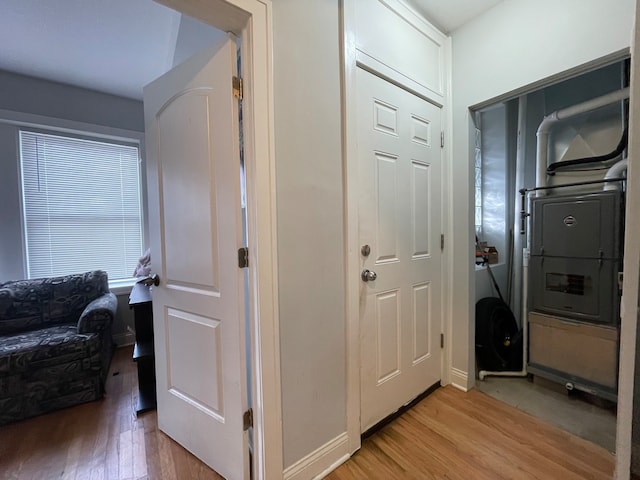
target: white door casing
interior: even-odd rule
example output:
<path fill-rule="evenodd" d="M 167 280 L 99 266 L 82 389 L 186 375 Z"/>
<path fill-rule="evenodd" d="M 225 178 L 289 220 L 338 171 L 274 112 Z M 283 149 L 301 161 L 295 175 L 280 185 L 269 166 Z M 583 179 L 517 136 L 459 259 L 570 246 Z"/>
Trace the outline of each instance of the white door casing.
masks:
<path fill-rule="evenodd" d="M 237 67 L 236 45 L 231 37 L 214 48 L 200 53 L 145 87 L 144 95 L 147 148 L 150 230 L 153 268 L 160 276 L 161 284 L 153 290 L 153 300 L 159 428 L 227 479 L 248 478 L 249 467 L 247 433 L 243 431 L 242 416 L 247 407 L 242 274 L 237 262 L 237 250 L 242 244 L 239 143 L 238 102 L 233 96 L 232 79 Z"/>
<path fill-rule="evenodd" d="M 414 95 L 358 67 L 356 77 L 357 91 L 359 184 L 359 237 L 361 246 L 370 245 L 370 255 L 361 254 L 361 267 L 377 274 L 375 281 L 360 281 L 361 432 L 365 431 L 439 381 L 441 373 L 440 331 L 441 325 L 441 272 L 442 256 L 440 246 L 441 222 L 441 109 Z"/>
<path fill-rule="evenodd" d="M 635 442 L 638 416 L 639 412 L 635 412 L 638 383 L 637 339 L 640 314 L 639 306 L 640 300 L 640 221 L 634 208 L 626 208 L 625 216 L 624 261 L 623 271 L 624 277 L 620 316 L 621 320 L 616 438 L 616 462 L 614 479 L 619 480 L 627 480 L 631 478 L 632 468 L 637 466 L 639 452 Z M 630 87 L 628 159 L 626 205 L 637 205 L 640 200 L 640 110 L 637 103 L 640 98 L 640 25 L 640 1 L 636 1 L 635 18 L 631 41 L 631 76 Z"/>

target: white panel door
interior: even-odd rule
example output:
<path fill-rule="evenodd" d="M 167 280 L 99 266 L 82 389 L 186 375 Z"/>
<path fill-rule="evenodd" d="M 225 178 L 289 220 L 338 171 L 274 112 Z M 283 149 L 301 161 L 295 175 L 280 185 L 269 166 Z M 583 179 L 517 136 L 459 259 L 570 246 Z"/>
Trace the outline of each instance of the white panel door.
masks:
<path fill-rule="evenodd" d="M 361 432 L 365 431 L 439 381 L 441 373 L 440 331 L 441 327 L 441 155 L 440 138 L 441 110 L 428 102 L 358 67 L 356 77 L 358 96 L 359 230 L 362 271 L 376 272 L 367 280 L 360 278 L 361 392 Z"/>
<path fill-rule="evenodd" d="M 238 267 L 237 252 L 242 245 L 238 104 L 232 92 L 232 78 L 237 69 L 236 43 L 230 38 L 213 49 L 200 53 L 145 87 L 144 92 L 148 170 L 150 230 L 153 268 L 160 275 L 160 285 L 153 290 L 153 303 L 159 428 L 227 479 L 247 479 L 249 466 L 247 435 L 243 430 L 242 416 L 247 407 L 242 274 Z"/>

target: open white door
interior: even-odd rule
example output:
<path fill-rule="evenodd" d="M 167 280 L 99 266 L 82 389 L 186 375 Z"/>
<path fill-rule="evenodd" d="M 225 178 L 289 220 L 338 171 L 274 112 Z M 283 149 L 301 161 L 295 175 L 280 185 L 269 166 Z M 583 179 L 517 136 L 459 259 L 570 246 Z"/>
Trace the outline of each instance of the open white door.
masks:
<path fill-rule="evenodd" d="M 238 267 L 238 250 L 242 245 L 238 104 L 233 94 L 232 80 L 237 68 L 236 44 L 231 37 L 215 48 L 202 52 L 145 87 L 144 96 L 148 174 L 150 239 L 153 268 L 160 276 L 160 285 L 153 290 L 153 303 L 159 428 L 227 479 L 249 478 L 248 434 L 243 431 L 243 413 L 247 409 L 242 271 Z"/>

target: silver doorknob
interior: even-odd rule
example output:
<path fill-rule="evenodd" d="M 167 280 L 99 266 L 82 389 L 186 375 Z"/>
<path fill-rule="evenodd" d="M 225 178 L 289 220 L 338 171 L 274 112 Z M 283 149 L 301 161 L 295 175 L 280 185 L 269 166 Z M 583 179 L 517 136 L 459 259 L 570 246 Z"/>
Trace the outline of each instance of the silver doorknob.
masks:
<path fill-rule="evenodd" d="M 366 269 L 362 271 L 361 276 L 362 280 L 366 282 L 373 281 L 377 280 L 377 273 L 373 271 Z"/>

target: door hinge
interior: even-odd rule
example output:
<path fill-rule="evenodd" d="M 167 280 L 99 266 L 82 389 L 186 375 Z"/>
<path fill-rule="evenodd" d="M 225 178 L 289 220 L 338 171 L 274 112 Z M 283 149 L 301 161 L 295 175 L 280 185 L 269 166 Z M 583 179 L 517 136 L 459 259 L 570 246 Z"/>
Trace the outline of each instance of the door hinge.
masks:
<path fill-rule="evenodd" d="M 441 148 L 444 148 L 445 144 L 444 135 L 444 131 L 441 131 Z"/>
<path fill-rule="evenodd" d="M 241 247 L 238 251 L 238 264 L 239 268 L 247 268 L 249 265 L 249 252 L 247 247 Z"/>
<path fill-rule="evenodd" d="M 243 413 L 243 430 L 245 431 L 249 429 L 251 427 L 253 427 L 253 413 L 252 408 L 249 408 L 248 410 Z"/>
<path fill-rule="evenodd" d="M 237 76 L 233 76 L 232 81 L 233 92 L 234 98 L 241 100 L 243 99 L 243 80 Z"/>
<path fill-rule="evenodd" d="M 444 348 L 444 335 L 445 334 L 441 333 L 440 338 L 440 347 L 443 348 Z"/>
<path fill-rule="evenodd" d="M 444 250 L 445 242 L 445 235 L 443 234 L 441 234 L 440 244 L 441 250 L 442 251 Z"/>

